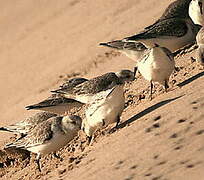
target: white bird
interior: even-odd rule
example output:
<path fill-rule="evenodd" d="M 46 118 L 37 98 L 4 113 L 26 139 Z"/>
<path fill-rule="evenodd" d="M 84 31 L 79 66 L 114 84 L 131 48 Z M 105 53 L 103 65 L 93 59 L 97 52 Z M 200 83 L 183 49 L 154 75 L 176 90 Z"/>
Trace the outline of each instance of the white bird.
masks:
<path fill-rule="evenodd" d="M 194 23 L 202 26 L 204 25 L 204 13 L 203 15 L 204 11 L 204 0 L 193 0 L 190 2 L 189 9 L 189 15 Z"/>
<path fill-rule="evenodd" d="M 122 84 L 126 81 L 133 80 L 135 79 L 132 72 L 128 70 L 121 70 L 120 72 L 114 73 L 113 72 L 104 74 L 104 75 L 96 77 L 78 85 L 71 89 L 63 88 L 53 91 L 50 92 L 57 93 L 58 93 L 67 98 L 75 99 L 76 100 L 83 103 L 90 104 L 96 100 L 99 96 L 103 96 L 104 92 L 106 95 L 106 90 L 112 89 L 113 87 L 117 85 Z"/>
<path fill-rule="evenodd" d="M 159 46 L 168 48 L 169 50 L 173 52 L 185 46 L 194 42 L 198 31 L 198 27 L 194 25 L 191 19 L 172 18 L 168 19 L 162 20 L 141 32 L 137 34 L 123 39 L 123 41 L 128 42 L 140 42 L 144 44 L 147 48 L 151 48 L 154 47 L 154 44 L 158 44 Z"/>
<path fill-rule="evenodd" d="M 150 96 L 151 99 L 152 97 L 153 82 L 157 82 L 162 85 L 163 85 L 166 91 L 169 86 L 168 85 L 169 78 L 173 71 L 175 67 L 174 57 L 170 50 L 164 47 L 159 47 L 156 43 L 155 46 L 144 53 L 143 57 L 139 60 L 138 65 L 138 69 L 142 76 L 151 83 Z"/>
<path fill-rule="evenodd" d="M 0 127 L 0 130 L 5 131 L 11 132 L 15 134 L 21 134 L 21 136 L 23 136 L 25 135 L 32 129 L 40 123 L 49 119 L 49 118 L 57 116 L 58 115 L 46 112 L 41 112 L 37 113 L 29 117 L 22 121 L 18 122 L 17 123 L 2 127 Z"/>
<path fill-rule="evenodd" d="M 17 141 L 10 144 L 7 144 L 5 148 L 17 148 L 24 149 L 37 154 L 36 160 L 38 167 L 39 171 L 41 171 L 41 167 L 40 162 L 41 155 L 45 155 L 54 152 L 58 151 L 59 149 L 63 147 L 71 141 L 77 134 L 81 127 L 81 118 L 78 116 L 60 116 L 56 117 L 53 117 L 46 121 L 39 124 L 33 129 L 25 136 L 16 140 Z"/>
<path fill-rule="evenodd" d="M 198 47 L 196 54 L 196 58 L 197 62 L 204 66 L 204 27 L 202 27 L 198 33 L 196 37 L 196 39 Z"/>
<path fill-rule="evenodd" d="M 116 126 L 118 125 L 120 121 L 120 117 L 123 111 L 125 103 L 125 99 L 124 95 L 123 84 L 119 85 L 117 85 L 110 89 L 106 90 L 103 95 L 103 97 L 100 96 L 96 101 L 89 105 L 89 106 L 86 111 L 86 118 L 83 120 L 82 125 L 82 129 L 89 138 L 92 139 L 92 136 L 97 129 L 106 126 L 115 122 L 116 122 Z"/>

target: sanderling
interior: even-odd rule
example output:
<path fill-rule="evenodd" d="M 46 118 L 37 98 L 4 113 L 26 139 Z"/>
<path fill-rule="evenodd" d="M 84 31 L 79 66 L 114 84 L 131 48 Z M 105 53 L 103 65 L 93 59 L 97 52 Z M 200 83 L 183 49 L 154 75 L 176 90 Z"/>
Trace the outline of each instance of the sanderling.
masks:
<path fill-rule="evenodd" d="M 173 55 L 167 48 L 163 47 L 159 47 L 159 46 L 155 44 L 155 47 L 151 48 L 147 51 L 146 51 L 141 59 L 138 63 L 138 69 L 139 71 L 146 80 L 150 81 L 151 85 L 150 94 L 150 98 L 152 98 L 152 94 L 153 82 L 157 82 L 163 85 L 165 89 L 167 91 L 169 78 L 175 67 L 174 57 Z"/>
<path fill-rule="evenodd" d="M 128 70 L 123 70 L 117 73 L 112 73 L 114 72 L 104 74 L 104 75 L 96 77 L 78 85 L 71 89 L 63 88 L 56 90 L 50 92 L 57 93 L 58 93 L 64 96 L 64 97 L 74 99 L 80 102 L 88 104 L 92 103 L 97 98 L 101 95 L 102 96 L 105 91 L 112 88 L 116 85 L 121 84 L 123 84 L 124 81 L 132 79 L 134 80 L 133 76 L 133 72 L 132 72 Z"/>
<path fill-rule="evenodd" d="M 137 60 L 140 59 L 146 49 L 147 49 L 142 43 L 138 42 L 125 42 L 121 40 L 117 40 L 113 41 L 105 43 L 101 43 L 98 45 L 100 45 L 112 48 L 117 50 L 124 54 L 128 57 L 133 60 L 137 63 Z M 137 67 L 135 67 L 134 70 L 134 76 L 136 73 Z"/>
<path fill-rule="evenodd" d="M 137 43 L 133 42 L 125 42 L 121 40 L 116 40 L 114 41 L 113 41 L 105 43 L 101 43 L 98 45 L 100 45 L 112 48 L 117 50 L 124 54 L 128 57 L 137 62 L 137 58 L 138 60 L 146 49 L 147 49 L 142 43 L 138 42 Z"/>
<path fill-rule="evenodd" d="M 69 113 L 70 114 L 75 113 L 75 112 L 80 110 L 84 105 L 84 104 L 80 102 L 73 99 L 62 97 L 62 96 L 57 94 L 53 94 L 52 96 L 46 99 L 45 100 L 33 105 L 26 106 L 25 108 L 28 110 L 40 110 L 52 113 L 59 115 L 64 115 Z"/>
<path fill-rule="evenodd" d="M 158 44 L 159 46 L 168 48 L 172 52 L 181 48 L 188 44 L 189 44 L 195 41 L 195 38 L 198 31 L 197 26 L 195 26 L 191 20 L 191 19 L 169 18 L 171 19 L 166 19 L 155 24 L 150 28 L 146 29 L 143 31 L 137 34 L 123 39 L 123 41 L 128 42 L 139 42 L 143 43 L 146 47 L 150 48 L 154 47 L 154 44 Z"/>
<path fill-rule="evenodd" d="M 37 113 L 29 117 L 24 120 L 11 125 L 6 126 L 2 127 L 0 127 L 0 130 L 5 131 L 11 132 L 15 134 L 21 134 L 21 136 L 23 136 L 25 135 L 32 129 L 37 125 L 42 122 L 48 120 L 49 118 L 57 116 L 58 115 L 46 112 L 40 112 L 38 113 Z"/>
<path fill-rule="evenodd" d="M 196 58 L 197 62 L 198 62 L 202 65 L 204 66 L 204 27 L 202 27 L 198 33 L 196 37 L 196 39 L 198 47 L 196 54 Z"/>
<path fill-rule="evenodd" d="M 106 90 L 102 98 L 100 95 L 100 98 L 89 105 L 85 112 L 86 116 L 82 123 L 82 129 L 85 133 L 90 139 L 91 141 L 92 136 L 97 129 L 106 126 L 115 122 L 116 122 L 116 126 L 118 125 L 120 121 L 120 117 L 123 111 L 125 103 L 125 99 L 124 94 L 123 85 L 118 85 L 112 88 L 113 89 Z"/>
<path fill-rule="evenodd" d="M 28 132 L 26 136 L 21 138 L 20 138 L 14 142 L 6 145 L 5 148 L 12 148 L 10 147 L 24 149 L 37 154 L 36 163 L 37 161 L 38 169 L 41 171 L 40 161 L 41 155 L 45 155 L 54 152 L 54 153 L 67 144 L 76 136 L 81 127 L 81 118 L 78 116 L 56 116 L 58 117 L 53 117 L 46 121 L 47 122 L 42 122 L 35 127 L 35 128 Z"/>
<path fill-rule="evenodd" d="M 31 105 L 24 107 L 28 110 L 40 110 L 45 111 L 56 114 L 60 115 L 71 114 L 73 113 L 71 112 L 75 112 L 79 110 L 83 107 L 84 104 L 73 99 L 67 98 L 64 97 L 59 94 L 52 94 L 51 96 L 44 100 L 36 104 Z M 59 86 L 61 88 L 71 89 L 80 84 L 88 80 L 84 78 L 73 78 L 66 81 L 66 82 Z"/>
<path fill-rule="evenodd" d="M 190 2 L 189 9 L 189 15 L 195 24 L 202 25 L 203 27 L 204 23 L 204 13 L 203 15 L 204 11 L 204 0 L 193 0 Z"/>
<path fill-rule="evenodd" d="M 173 2 L 165 9 L 165 10 L 161 16 L 156 22 L 149 26 L 144 29 L 146 29 L 150 28 L 157 23 L 166 19 L 173 18 L 185 18 L 185 19 L 189 18 L 189 14 L 188 11 L 189 5 L 191 0 L 177 0 Z"/>

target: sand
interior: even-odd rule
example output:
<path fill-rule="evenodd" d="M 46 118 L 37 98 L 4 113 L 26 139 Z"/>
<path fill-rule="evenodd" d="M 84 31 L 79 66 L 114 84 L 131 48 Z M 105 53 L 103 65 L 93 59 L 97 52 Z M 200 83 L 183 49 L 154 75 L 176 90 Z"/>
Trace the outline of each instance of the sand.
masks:
<path fill-rule="evenodd" d="M 122 55 L 107 48 L 98 47 L 98 43 L 126 37 L 139 31 L 146 26 L 154 22 L 161 14 L 171 1 L 154 0 L 148 1 L 133 0 L 123 1 L 113 0 L 109 1 L 79 0 L 42 0 L 38 1 L 30 0 L 22 0 L 20 1 L 2 1 L 0 8 L 1 13 L 0 22 L 1 41 L 0 46 L 0 79 L 1 119 L 0 126 L 14 123 L 23 119 L 36 111 L 26 111 L 24 107 L 42 100 L 50 95 L 49 91 L 54 89 L 62 83 L 67 77 L 80 76 L 90 78 L 106 72 L 115 71 L 122 69 L 132 69 L 134 65 L 133 61 Z M 49 155 L 43 158 L 43 172 L 39 174 L 33 161 L 34 155 L 30 158 L 26 155 L 16 155 L 6 160 L 2 158 L 0 166 L 2 179 L 82 179 L 116 179 L 129 180 L 133 179 L 140 180 L 146 179 L 201 180 L 204 175 L 204 145 L 203 141 L 204 127 L 202 121 L 204 117 L 204 88 L 203 82 L 204 78 L 203 68 L 190 58 L 196 56 L 194 51 L 176 59 L 177 70 L 172 76 L 170 82 L 170 89 L 168 93 L 163 92 L 161 87 L 157 86 L 151 102 L 148 97 L 148 83 L 140 75 L 136 81 L 126 86 L 127 107 L 122 116 L 122 123 L 119 129 L 113 133 L 109 133 L 109 128 L 99 134 L 92 146 L 87 146 L 86 141 L 81 142 L 77 139 L 73 148 L 68 147 L 59 152 L 62 158 L 61 160 L 53 158 Z M 11 141 L 9 137 L 14 137 L 9 133 L 1 133 L 0 140 L 1 150 L 5 143 Z M 16 161 L 17 156 L 21 161 Z M 2 157 L 6 156 L 2 151 Z"/>

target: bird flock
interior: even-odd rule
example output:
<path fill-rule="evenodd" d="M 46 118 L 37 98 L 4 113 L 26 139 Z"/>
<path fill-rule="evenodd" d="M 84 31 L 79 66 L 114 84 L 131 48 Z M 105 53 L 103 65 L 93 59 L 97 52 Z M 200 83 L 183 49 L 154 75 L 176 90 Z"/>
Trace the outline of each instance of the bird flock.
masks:
<path fill-rule="evenodd" d="M 168 81 L 175 67 L 175 63 L 174 59 L 176 51 L 190 44 L 197 42 L 198 48 L 196 54 L 196 59 L 199 64 L 204 65 L 204 27 L 204 0 L 176 0 L 167 7 L 161 17 L 151 25 L 145 28 L 140 32 L 134 35 L 122 39 L 100 44 L 102 46 L 108 47 L 119 51 L 123 53 L 128 57 L 135 61 L 134 72 L 129 70 L 122 70 L 118 72 L 110 72 L 91 79 L 79 78 L 70 79 L 63 84 L 57 89 L 51 91 L 51 96 L 44 100 L 36 104 L 26 106 L 26 110 L 40 110 L 40 111 L 24 120 L 8 126 L 0 127 L 0 130 L 7 131 L 20 135 L 15 141 L 5 145 L 5 148 L 19 148 L 27 150 L 36 154 L 36 160 L 39 171 L 41 171 L 40 159 L 42 155 L 48 154 L 52 152 L 55 153 L 67 144 L 77 136 L 79 131 L 82 130 L 91 142 L 97 129 L 101 129 L 112 123 L 116 123 L 116 129 L 120 122 L 120 117 L 124 109 L 125 105 L 124 87 L 125 83 L 136 80 L 135 76 L 138 71 L 143 77 L 143 78 L 150 82 L 150 99 L 152 99 L 152 90 L 155 83 L 161 84 L 164 88 L 166 92 L 169 88 Z"/>

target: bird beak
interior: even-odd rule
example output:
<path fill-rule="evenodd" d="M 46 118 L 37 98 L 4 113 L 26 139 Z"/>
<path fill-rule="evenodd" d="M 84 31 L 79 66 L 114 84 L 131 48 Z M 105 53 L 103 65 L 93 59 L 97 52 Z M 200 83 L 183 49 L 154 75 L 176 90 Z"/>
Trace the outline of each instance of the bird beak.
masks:
<path fill-rule="evenodd" d="M 200 13 L 203 14 L 202 3 L 203 2 L 198 2 L 198 4 L 200 8 Z"/>

